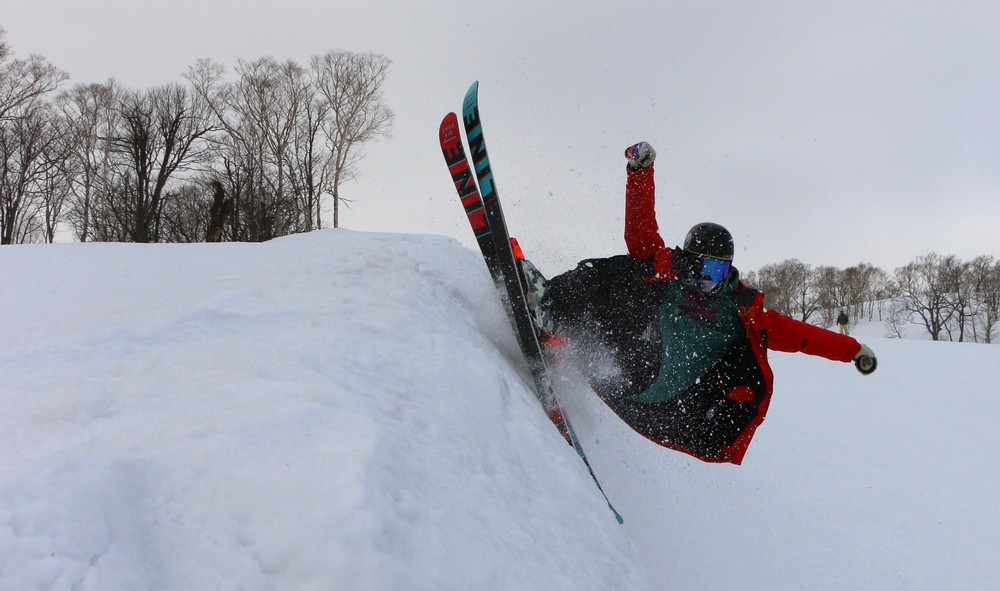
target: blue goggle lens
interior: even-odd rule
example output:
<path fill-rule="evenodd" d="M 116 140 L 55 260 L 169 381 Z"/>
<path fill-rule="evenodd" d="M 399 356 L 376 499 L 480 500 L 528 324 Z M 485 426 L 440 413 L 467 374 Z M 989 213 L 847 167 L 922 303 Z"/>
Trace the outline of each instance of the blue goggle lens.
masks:
<path fill-rule="evenodd" d="M 702 267 L 700 277 L 701 280 L 708 280 L 715 283 L 719 283 L 726 279 L 729 273 L 731 265 L 731 261 L 726 261 L 708 258 L 703 258 Z"/>

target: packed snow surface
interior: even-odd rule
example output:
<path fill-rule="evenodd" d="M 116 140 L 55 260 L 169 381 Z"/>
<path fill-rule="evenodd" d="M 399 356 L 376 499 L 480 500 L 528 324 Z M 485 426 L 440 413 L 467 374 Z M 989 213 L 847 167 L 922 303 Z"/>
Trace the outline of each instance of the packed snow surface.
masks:
<path fill-rule="evenodd" d="M 540 410 L 514 338 L 479 255 L 447 237 L 326 230 L 257 244 L 169 245 L 78 244 L 1 247 L 0 260 L 0 591 L 59 590 L 568 589 L 991 589 L 1000 586 L 1000 514 L 993 509 L 1000 478 L 991 454 L 1000 447 L 1000 347 L 884 338 L 880 324 L 861 324 L 858 336 L 879 354 L 879 372 L 863 378 L 851 366 L 802 355 L 771 354 L 776 377 L 773 402 L 742 467 L 707 464 L 657 446 L 631 431 L 568 372 L 557 389 L 609 497 L 626 521 L 619 526 L 583 466 Z"/>

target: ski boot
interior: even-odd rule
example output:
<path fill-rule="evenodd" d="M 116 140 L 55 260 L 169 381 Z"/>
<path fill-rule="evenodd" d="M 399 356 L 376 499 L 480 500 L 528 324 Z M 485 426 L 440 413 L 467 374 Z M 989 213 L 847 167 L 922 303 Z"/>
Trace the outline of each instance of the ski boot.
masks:
<path fill-rule="evenodd" d="M 516 238 L 510 238 L 512 250 L 520 272 L 527 302 L 540 344 L 547 348 L 560 347 L 566 345 L 563 339 L 555 335 L 555 328 L 553 319 L 544 301 L 548 286 L 548 281 L 535 265 L 525 258 Z"/>

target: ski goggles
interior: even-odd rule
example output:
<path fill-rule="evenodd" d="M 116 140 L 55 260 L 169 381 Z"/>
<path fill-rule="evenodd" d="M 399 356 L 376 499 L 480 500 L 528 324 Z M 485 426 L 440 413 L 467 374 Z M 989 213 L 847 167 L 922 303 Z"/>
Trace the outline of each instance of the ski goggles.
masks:
<path fill-rule="evenodd" d="M 699 279 L 705 281 L 710 281 L 716 284 L 723 282 L 728 277 L 731 266 L 731 261 L 722 260 L 705 257 L 702 259 L 701 270 L 699 275 Z"/>

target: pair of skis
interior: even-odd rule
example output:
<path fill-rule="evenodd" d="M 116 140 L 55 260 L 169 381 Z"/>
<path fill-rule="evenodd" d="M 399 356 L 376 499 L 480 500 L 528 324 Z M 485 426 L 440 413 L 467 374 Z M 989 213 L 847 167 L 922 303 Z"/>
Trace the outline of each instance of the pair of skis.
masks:
<path fill-rule="evenodd" d="M 442 119 L 439 131 L 440 145 L 458 194 L 490 273 L 498 289 L 502 289 L 519 346 L 530 368 L 535 388 L 535 393 L 547 414 L 581 458 L 601 493 L 607 498 L 570 424 L 561 411 L 550 380 L 536 329 L 532 321 L 525 293 L 525 282 L 512 249 L 502 209 L 499 201 L 487 151 L 478 106 L 478 81 L 472 84 L 465 96 L 463 105 L 462 118 L 472 160 L 471 164 L 464 147 L 457 115 L 451 112 Z M 619 524 L 624 521 L 608 500 L 608 505 Z"/>

